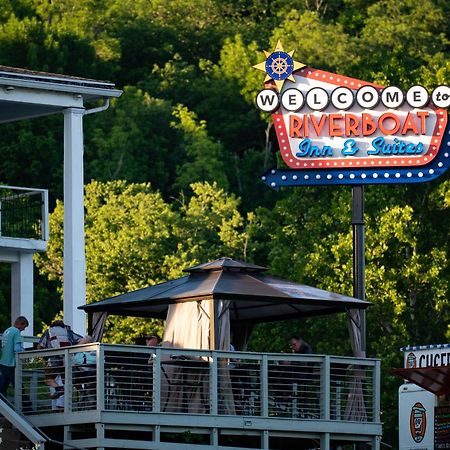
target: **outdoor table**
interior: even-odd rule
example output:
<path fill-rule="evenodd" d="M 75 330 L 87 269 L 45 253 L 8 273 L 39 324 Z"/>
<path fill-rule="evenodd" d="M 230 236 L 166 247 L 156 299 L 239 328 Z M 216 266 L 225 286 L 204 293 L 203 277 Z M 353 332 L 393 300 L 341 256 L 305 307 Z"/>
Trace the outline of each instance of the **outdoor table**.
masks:
<path fill-rule="evenodd" d="M 161 362 L 162 384 L 166 386 L 166 390 L 162 389 L 161 398 L 161 410 L 164 412 L 180 412 L 209 413 L 209 371 L 210 365 L 208 361 L 189 359 L 175 358 Z"/>

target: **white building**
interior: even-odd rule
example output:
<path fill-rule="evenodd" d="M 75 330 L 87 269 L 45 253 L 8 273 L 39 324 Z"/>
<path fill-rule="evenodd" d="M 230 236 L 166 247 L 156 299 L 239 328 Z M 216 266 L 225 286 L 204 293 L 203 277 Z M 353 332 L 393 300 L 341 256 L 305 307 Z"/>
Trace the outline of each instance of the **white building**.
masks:
<path fill-rule="evenodd" d="M 68 76 L 0 66 L 0 123 L 10 122 L 55 114 L 64 114 L 64 311 L 64 320 L 77 332 L 83 334 L 86 328 L 84 312 L 76 308 L 85 303 L 85 257 L 84 230 L 83 121 L 84 116 L 108 109 L 109 99 L 121 96 L 121 91 L 115 89 L 112 83 Z M 33 318 L 33 269 L 32 256 L 34 251 L 45 251 L 48 237 L 47 224 L 47 213 L 43 212 L 43 231 L 39 239 L 21 238 L 8 239 L 0 237 L 0 260 L 12 263 L 12 320 L 19 315 L 24 315 L 30 320 L 31 328 L 27 329 L 27 334 L 33 334 L 32 322 Z M 46 196 L 45 191 L 41 190 L 42 195 Z"/>

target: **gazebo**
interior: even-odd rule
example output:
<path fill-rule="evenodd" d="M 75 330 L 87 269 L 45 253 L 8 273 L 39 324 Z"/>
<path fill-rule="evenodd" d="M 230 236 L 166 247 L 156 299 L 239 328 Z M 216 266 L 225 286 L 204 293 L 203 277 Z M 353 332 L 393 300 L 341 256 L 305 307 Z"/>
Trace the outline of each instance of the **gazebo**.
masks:
<path fill-rule="evenodd" d="M 107 315 L 135 316 L 166 319 L 166 326 L 162 346 L 199 349 L 220 350 L 229 350 L 231 332 L 233 339 L 233 343 L 237 350 L 245 350 L 252 327 L 257 323 L 347 312 L 353 325 L 357 325 L 360 310 L 367 308 L 372 303 L 354 298 L 278 278 L 265 274 L 267 268 L 253 264 L 224 257 L 216 260 L 185 269 L 186 275 L 179 278 L 79 307 L 89 315 L 89 331 L 100 341 Z M 354 353 L 361 357 L 358 346 L 360 341 L 359 326 L 353 326 L 351 336 Z"/>
<path fill-rule="evenodd" d="M 350 444 L 366 443 L 379 450 L 382 427 L 380 417 L 380 361 L 373 358 L 312 354 L 249 352 L 245 348 L 252 327 L 255 323 L 348 312 L 352 322 L 371 303 L 277 278 L 267 274 L 264 267 L 228 258 L 220 259 L 186 269 L 183 277 L 79 307 L 88 314 L 91 332 L 100 342 L 107 315 L 117 315 L 166 319 L 163 345 L 159 347 L 103 343 L 99 342 L 53 350 L 38 350 L 21 353 L 17 367 L 16 400 L 34 427 L 64 429 L 65 443 L 69 446 L 100 449 L 113 448 L 172 450 L 211 449 L 218 450 L 256 448 L 264 450 L 286 448 L 319 448 L 326 450 Z M 50 351 L 64 359 L 65 381 L 64 411 L 55 415 L 49 401 L 42 397 L 48 388 L 44 383 L 46 358 Z M 74 356 L 79 351 L 96 353 L 95 370 L 80 388 Z M 359 341 L 358 328 L 354 327 L 351 337 L 356 349 Z M 230 334 L 237 352 L 230 348 Z"/>

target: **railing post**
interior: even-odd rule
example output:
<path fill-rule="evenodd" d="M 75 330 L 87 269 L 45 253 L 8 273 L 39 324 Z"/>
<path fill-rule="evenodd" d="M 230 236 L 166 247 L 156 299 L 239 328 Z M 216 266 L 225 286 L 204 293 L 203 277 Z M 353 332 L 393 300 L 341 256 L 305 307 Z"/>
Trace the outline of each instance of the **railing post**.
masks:
<path fill-rule="evenodd" d="M 262 417 L 269 417 L 269 408 L 268 401 L 269 397 L 268 392 L 268 359 L 267 355 L 262 355 L 261 368 L 260 366 L 261 389 L 261 394 L 260 392 L 261 400 L 261 413 Z"/>
<path fill-rule="evenodd" d="M 380 362 L 378 359 L 375 363 L 373 374 L 374 379 L 373 380 L 373 392 L 374 412 L 373 421 L 377 423 L 381 422 L 380 401 L 380 385 L 381 371 Z"/>
<path fill-rule="evenodd" d="M 330 420 L 330 358 L 327 354 L 323 358 L 322 368 L 321 387 L 321 394 L 322 400 L 320 417 L 324 420 Z"/>
<path fill-rule="evenodd" d="M 23 384 L 23 375 L 22 377 L 23 371 L 23 361 L 18 354 L 15 355 L 16 363 L 15 378 L 14 401 L 15 410 L 22 411 Z"/>
<path fill-rule="evenodd" d="M 210 367 L 210 374 L 211 378 L 210 383 L 210 413 L 214 415 L 218 415 L 218 393 L 219 389 L 218 378 L 218 358 L 216 352 L 212 352 L 211 362 Z"/>
<path fill-rule="evenodd" d="M 64 349 L 64 383 L 63 381 L 64 388 L 64 411 L 68 412 L 73 410 L 72 405 L 73 407 L 72 400 L 73 394 L 72 371 L 72 364 L 73 360 L 70 356 L 68 349 Z"/>
<path fill-rule="evenodd" d="M 42 218 L 41 239 L 45 241 L 49 241 L 49 234 L 48 217 L 49 213 L 48 210 L 48 190 L 43 190 L 42 192 L 41 190 L 42 202 L 41 210 Z"/>
<path fill-rule="evenodd" d="M 156 413 L 161 413 L 161 348 L 155 348 L 155 355 L 153 359 L 153 390 L 152 407 L 152 411 Z M 159 428 L 158 430 L 158 436 L 159 434 Z"/>
<path fill-rule="evenodd" d="M 105 362 L 104 352 L 104 348 L 103 344 L 97 344 L 97 349 L 96 367 L 97 371 L 96 376 L 96 382 L 97 386 L 96 395 L 96 399 L 97 409 L 101 411 L 105 410 L 105 367 L 104 360 Z"/>

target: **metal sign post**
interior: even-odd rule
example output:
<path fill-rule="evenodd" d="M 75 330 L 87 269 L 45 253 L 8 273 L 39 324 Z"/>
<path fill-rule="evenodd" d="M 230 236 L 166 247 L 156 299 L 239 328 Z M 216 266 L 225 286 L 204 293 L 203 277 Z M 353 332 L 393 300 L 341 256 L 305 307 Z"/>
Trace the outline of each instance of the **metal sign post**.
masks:
<path fill-rule="evenodd" d="M 364 212 L 364 187 L 361 185 L 354 185 L 352 188 L 352 220 L 353 242 L 353 296 L 358 299 L 365 300 L 365 235 Z M 361 337 L 361 351 L 366 352 L 365 311 L 360 310 L 360 323 L 359 325 Z"/>

